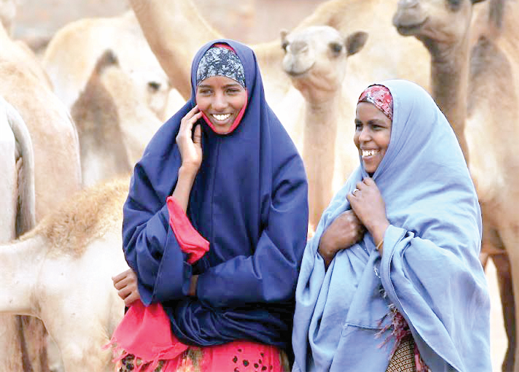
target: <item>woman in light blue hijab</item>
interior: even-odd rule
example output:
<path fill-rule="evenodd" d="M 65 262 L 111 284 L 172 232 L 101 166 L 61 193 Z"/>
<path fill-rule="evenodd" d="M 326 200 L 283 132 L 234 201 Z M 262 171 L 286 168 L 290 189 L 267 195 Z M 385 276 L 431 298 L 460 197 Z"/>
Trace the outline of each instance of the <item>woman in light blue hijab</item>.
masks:
<path fill-rule="evenodd" d="M 394 79 L 371 87 L 362 93 L 357 107 L 355 143 L 359 149 L 360 165 L 337 194 L 323 214 L 315 235 L 307 244 L 297 285 L 293 337 L 295 360 L 293 371 L 373 371 L 491 371 L 489 340 L 489 300 L 485 276 L 478 258 L 481 239 L 481 219 L 477 196 L 461 151 L 451 127 L 428 93 L 414 83 Z"/>

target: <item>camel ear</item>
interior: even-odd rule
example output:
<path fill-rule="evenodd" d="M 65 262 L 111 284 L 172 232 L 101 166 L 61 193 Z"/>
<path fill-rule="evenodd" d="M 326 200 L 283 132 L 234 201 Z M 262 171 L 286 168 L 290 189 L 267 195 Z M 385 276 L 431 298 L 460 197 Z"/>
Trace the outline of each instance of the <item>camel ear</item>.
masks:
<path fill-rule="evenodd" d="M 346 39 L 345 43 L 347 52 L 347 55 L 350 56 L 355 54 L 361 50 L 364 46 L 368 38 L 368 32 L 359 31 L 349 35 Z"/>
<path fill-rule="evenodd" d="M 281 41 L 281 45 L 283 49 L 286 49 L 287 43 L 288 45 L 286 38 L 289 33 L 289 31 L 285 29 L 281 29 L 280 32 Z"/>

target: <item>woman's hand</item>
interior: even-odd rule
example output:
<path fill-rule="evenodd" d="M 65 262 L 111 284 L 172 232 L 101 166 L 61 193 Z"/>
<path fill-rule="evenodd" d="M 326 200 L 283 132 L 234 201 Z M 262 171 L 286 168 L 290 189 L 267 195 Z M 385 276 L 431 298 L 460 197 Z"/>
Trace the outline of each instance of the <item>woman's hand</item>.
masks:
<path fill-rule="evenodd" d="M 356 185 L 357 189 L 346 196 L 349 201 L 352 209 L 372 236 L 376 245 L 383 241 L 384 235 L 386 230 L 389 225 L 386 215 L 385 203 L 381 194 L 376 184 L 372 178 L 367 177 Z"/>
<path fill-rule="evenodd" d="M 202 117 L 202 113 L 196 105 L 182 118 L 178 135 L 177 135 L 176 140 L 182 159 L 182 168 L 191 170 L 196 174 L 201 166 L 202 160 L 201 129 L 200 125 L 196 126 L 193 134 L 193 127 L 197 121 Z"/>
<path fill-rule="evenodd" d="M 365 230 L 364 226 L 356 215 L 353 210 L 347 210 L 338 216 L 323 233 L 319 245 L 319 251 L 325 262 L 325 266 L 327 267 L 333 259 L 336 254 L 339 250 L 345 249 L 350 247 L 361 240 L 364 236 Z"/>
<path fill-rule="evenodd" d="M 140 295 L 138 291 L 137 278 L 136 274 L 130 269 L 129 269 L 113 277 L 112 278 L 114 286 L 118 291 L 119 297 L 124 300 L 126 308 L 128 307 L 136 300 L 140 299 Z"/>

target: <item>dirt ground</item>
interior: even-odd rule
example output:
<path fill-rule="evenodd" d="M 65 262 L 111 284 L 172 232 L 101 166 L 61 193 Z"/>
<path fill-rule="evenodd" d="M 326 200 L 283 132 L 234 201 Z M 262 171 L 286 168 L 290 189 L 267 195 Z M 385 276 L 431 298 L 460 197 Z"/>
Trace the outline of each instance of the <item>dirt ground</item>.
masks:
<path fill-rule="evenodd" d="M 312 12 L 323 0 L 193 0 L 198 8 L 211 25 L 228 37 L 247 43 L 254 43 L 273 40 L 279 37 L 279 32 L 281 28 L 291 29 L 301 20 Z M 19 4 L 14 33 L 15 38 L 30 40 L 50 38 L 59 28 L 72 21 L 86 17 L 115 16 L 130 8 L 124 0 L 19 0 Z M 490 261 L 487 271 L 492 302 L 491 325 L 492 354 L 494 371 L 500 371 L 500 365 L 505 351 L 506 341 L 502 319 L 494 266 Z"/>

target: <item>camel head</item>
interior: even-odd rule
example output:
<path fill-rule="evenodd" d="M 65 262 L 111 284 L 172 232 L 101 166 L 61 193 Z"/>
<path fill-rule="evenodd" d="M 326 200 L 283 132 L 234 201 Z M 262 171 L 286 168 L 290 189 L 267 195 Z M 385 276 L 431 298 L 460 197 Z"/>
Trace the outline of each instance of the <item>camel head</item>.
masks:
<path fill-rule="evenodd" d="M 470 24 L 472 12 L 472 5 L 485 0 L 399 0 L 397 10 L 393 18 L 393 24 L 401 35 L 406 36 L 415 36 L 428 47 L 433 43 L 453 44 L 460 40 L 464 39 Z"/>
<path fill-rule="evenodd" d="M 346 58 L 362 50 L 369 34 L 361 31 L 353 33 L 347 37 L 342 36 L 340 32 L 330 26 L 313 26 L 291 32 L 281 31 L 282 46 L 286 53 L 282 63 L 283 69 L 290 77 L 295 87 L 300 90 L 306 100 L 319 100 L 326 99 L 331 94 L 335 94 L 342 84 L 346 71 Z"/>

